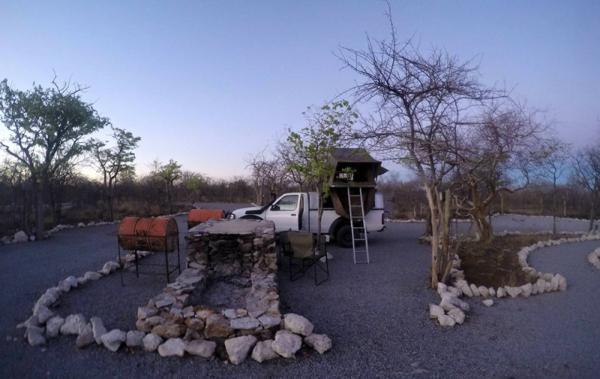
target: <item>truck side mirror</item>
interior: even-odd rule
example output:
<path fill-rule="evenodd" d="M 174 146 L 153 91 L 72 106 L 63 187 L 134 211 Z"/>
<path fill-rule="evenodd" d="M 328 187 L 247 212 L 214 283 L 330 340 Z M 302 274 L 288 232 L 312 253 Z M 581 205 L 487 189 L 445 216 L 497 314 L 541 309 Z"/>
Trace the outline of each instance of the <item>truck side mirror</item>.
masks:
<path fill-rule="evenodd" d="M 276 204 L 274 205 L 272 205 L 270 209 L 272 211 L 279 211 L 280 209 L 280 207 Z"/>

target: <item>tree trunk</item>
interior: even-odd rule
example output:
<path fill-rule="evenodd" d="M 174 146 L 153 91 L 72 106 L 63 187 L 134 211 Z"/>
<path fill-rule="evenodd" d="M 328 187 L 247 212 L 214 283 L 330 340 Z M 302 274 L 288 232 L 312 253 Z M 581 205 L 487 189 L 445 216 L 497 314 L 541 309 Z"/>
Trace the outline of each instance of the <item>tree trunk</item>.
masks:
<path fill-rule="evenodd" d="M 492 228 L 490 223 L 488 220 L 484 210 L 479 209 L 471 212 L 471 216 L 477 228 L 478 240 L 482 242 L 487 242 L 491 241 L 492 237 Z"/>
<path fill-rule="evenodd" d="M 595 206 L 596 200 L 595 202 L 595 197 L 592 193 L 592 197 L 590 211 L 590 215 L 589 226 L 588 231 L 591 232 L 593 231 L 595 215 Z"/>
<path fill-rule="evenodd" d="M 556 186 L 557 188 L 556 182 L 556 178 L 555 176 L 553 183 L 552 202 L 553 227 L 552 231 L 554 237 L 557 233 L 557 219 L 556 215 L 557 213 L 556 192 Z"/>
<path fill-rule="evenodd" d="M 109 178 L 107 196 L 107 205 L 108 211 L 109 221 L 114 221 L 114 189 L 115 185 L 113 179 L 111 178 L 113 177 Z"/>
<path fill-rule="evenodd" d="M 429 207 L 430 213 L 431 239 L 432 256 L 431 269 L 431 288 L 437 288 L 439 271 L 439 223 L 437 207 L 437 196 L 438 196 L 436 187 L 426 184 L 425 189 Z"/>
<path fill-rule="evenodd" d="M 320 185 L 318 186 L 317 187 L 317 192 L 319 200 L 318 207 L 317 228 L 317 245 L 320 249 L 321 241 L 321 227 L 322 223 L 323 205 L 323 195 L 321 191 L 322 186 Z"/>
<path fill-rule="evenodd" d="M 36 240 L 42 240 L 44 237 L 44 217 L 45 219 L 44 210 L 44 194 L 46 186 L 40 183 L 38 179 L 33 179 L 33 188 L 35 203 L 35 211 L 36 225 L 35 230 L 36 236 Z"/>

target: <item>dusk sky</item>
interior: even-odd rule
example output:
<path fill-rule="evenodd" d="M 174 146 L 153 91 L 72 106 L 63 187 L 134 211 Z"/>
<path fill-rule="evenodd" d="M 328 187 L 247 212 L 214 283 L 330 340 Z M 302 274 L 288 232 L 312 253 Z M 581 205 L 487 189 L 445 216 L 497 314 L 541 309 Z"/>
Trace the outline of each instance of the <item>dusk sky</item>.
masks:
<path fill-rule="evenodd" d="M 222 178 L 247 174 L 246 159 L 284 135 L 286 128 L 303 126 L 302 111 L 308 106 L 330 100 L 353 85 L 358 78 L 343 67 L 334 54 L 341 46 L 364 49 L 366 32 L 374 38 L 385 38 L 388 32 L 384 1 L 173 1 L 169 2 L 91 1 L 0 1 L 0 79 L 7 78 L 13 87 L 29 89 L 33 82 L 48 85 L 55 70 L 60 79 L 69 79 L 90 87 L 84 98 L 93 102 L 101 115 L 109 117 L 115 126 L 127 129 L 143 138 L 137 153 L 138 172 L 147 173 L 150 161 L 176 159 L 187 169 Z M 414 36 L 422 48 L 439 47 L 465 60 L 473 58 L 480 63 L 482 79 L 487 84 L 499 83 L 514 89 L 513 95 L 534 107 L 546 110 L 546 117 L 553 121 L 560 137 L 578 146 L 597 138 L 600 132 L 600 1 L 392 1 L 393 18 L 400 38 Z"/>

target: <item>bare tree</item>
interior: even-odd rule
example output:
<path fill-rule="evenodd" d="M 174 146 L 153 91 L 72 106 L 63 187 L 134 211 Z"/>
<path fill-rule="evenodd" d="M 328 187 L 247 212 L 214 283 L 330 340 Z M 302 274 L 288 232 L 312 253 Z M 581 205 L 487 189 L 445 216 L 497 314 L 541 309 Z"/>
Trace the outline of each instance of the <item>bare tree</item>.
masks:
<path fill-rule="evenodd" d="M 557 200 L 558 186 L 559 182 L 568 170 L 570 166 L 570 146 L 557 138 L 549 138 L 540 148 L 540 160 L 538 164 L 538 176 L 549 181 L 552 185 L 552 201 L 553 231 L 554 236 L 557 232 L 557 220 L 558 207 Z"/>
<path fill-rule="evenodd" d="M 488 220 L 491 205 L 501 193 L 513 193 L 526 187 L 529 183 L 531 173 L 548 154 L 544 147 L 542 134 L 546 129 L 543 124 L 537 121 L 535 112 L 531 112 L 511 102 L 503 104 L 494 104 L 487 108 L 481 116 L 481 121 L 471 123 L 468 127 L 457 134 L 456 155 L 456 168 L 452 177 L 452 186 L 458 210 L 471 217 L 477 228 L 479 241 L 488 242 L 493 238 L 492 226 Z"/>
<path fill-rule="evenodd" d="M 344 48 L 340 51 L 339 57 L 345 65 L 361 77 L 362 81 L 350 90 L 356 97 L 358 101 L 373 102 L 378 110 L 378 119 L 372 118 L 354 135 L 385 158 L 407 165 L 415 171 L 425 190 L 431 215 L 432 239 L 432 259 L 431 284 L 435 287 L 439 280 L 445 280 L 445 273 L 449 272 L 451 256 L 446 247 L 440 260 L 439 245 L 448 246 L 448 226 L 443 223 L 450 218 L 441 215 L 445 209 L 452 210 L 444 205 L 443 184 L 455 166 L 456 157 L 454 156 L 457 130 L 465 120 L 467 112 L 489 99 L 500 96 L 500 94 L 483 86 L 477 79 L 478 67 L 470 62 L 461 62 L 456 58 L 440 50 L 434 50 L 429 54 L 424 54 L 410 41 L 399 44 L 390 13 L 387 13 L 391 29 L 389 40 L 375 41 L 367 37 L 367 47 L 364 51 Z"/>
<path fill-rule="evenodd" d="M 596 144 L 579 150 L 573 158 L 574 166 L 574 172 L 577 183 L 581 186 L 586 189 L 590 196 L 589 219 L 589 230 L 593 231 L 594 221 L 596 217 L 596 208 L 598 204 L 598 198 L 600 194 L 600 145 Z"/>
<path fill-rule="evenodd" d="M 274 196 L 279 193 L 289 179 L 284 160 L 279 159 L 276 157 L 269 158 L 265 157 L 264 150 L 249 158 L 247 166 L 251 171 L 252 182 L 255 189 L 257 204 L 263 204 L 268 201 L 272 201 Z M 269 199 L 266 199 L 265 189 L 268 193 Z"/>
<path fill-rule="evenodd" d="M 51 181 L 59 170 L 89 149 L 92 143 L 87 137 L 109 123 L 108 119 L 99 116 L 92 105 L 83 101 L 81 97 L 82 87 L 68 83 L 58 84 L 55 77 L 50 88 L 35 86 L 32 90 L 22 91 L 11 88 L 6 79 L 0 82 L 0 119 L 8 132 L 8 139 L 0 141 L 0 147 L 11 157 L 26 167 L 30 175 L 35 201 L 36 227 L 36 237 L 41 240 L 44 236 L 45 209 L 44 205 Z"/>

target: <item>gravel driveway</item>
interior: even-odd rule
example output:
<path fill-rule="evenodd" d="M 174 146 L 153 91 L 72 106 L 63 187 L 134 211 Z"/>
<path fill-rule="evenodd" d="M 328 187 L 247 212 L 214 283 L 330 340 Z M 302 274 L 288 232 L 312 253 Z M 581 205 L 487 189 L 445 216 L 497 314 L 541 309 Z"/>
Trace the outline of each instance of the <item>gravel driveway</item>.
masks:
<path fill-rule="evenodd" d="M 600 272 L 587 263 L 586 256 L 599 242 L 588 242 L 541 249 L 531 254 L 530 263 L 543 272 L 560 272 L 568 278 L 569 288 L 566 292 L 547 294 L 526 299 L 501 299 L 493 308 L 484 308 L 478 300 L 468 300 L 473 307 L 464 325 L 444 330 L 428 319 L 428 302 L 438 302 L 436 294 L 427 288 L 430 257 L 428 248 L 415 242 L 423 229 L 423 224 L 389 224 L 384 232 L 371 237 L 372 262 L 369 266 L 352 264 L 351 251 L 331 248 L 334 258 L 330 263 L 331 280 L 316 288 L 309 276 L 291 283 L 283 271 L 280 276 L 280 288 L 284 311 L 297 311 L 312 320 L 318 332 L 326 333 L 333 338 L 334 349 L 322 356 L 314 352 L 299 353 L 295 360 L 279 359 L 262 365 L 250 360 L 238 366 L 188 357 L 163 359 L 156 354 L 137 351 L 112 353 L 95 345 L 80 351 L 75 347 L 74 338 L 63 336 L 50 342 L 46 348 L 29 347 L 14 326 L 29 316 L 34 300 L 47 288 L 70 274 L 80 275 L 88 270 L 96 270 L 115 255 L 116 225 L 62 231 L 46 241 L 0 247 L 0 283 L 2 290 L 0 328 L 0 377 L 283 377 L 596 377 L 600 369 L 600 329 L 598 325 L 600 310 Z M 136 308 L 163 288 L 164 277 L 125 275 L 126 285 L 122 287 L 117 273 L 62 297 L 58 312 L 63 316 L 75 312 L 103 317 L 108 328 L 133 328 Z"/>

